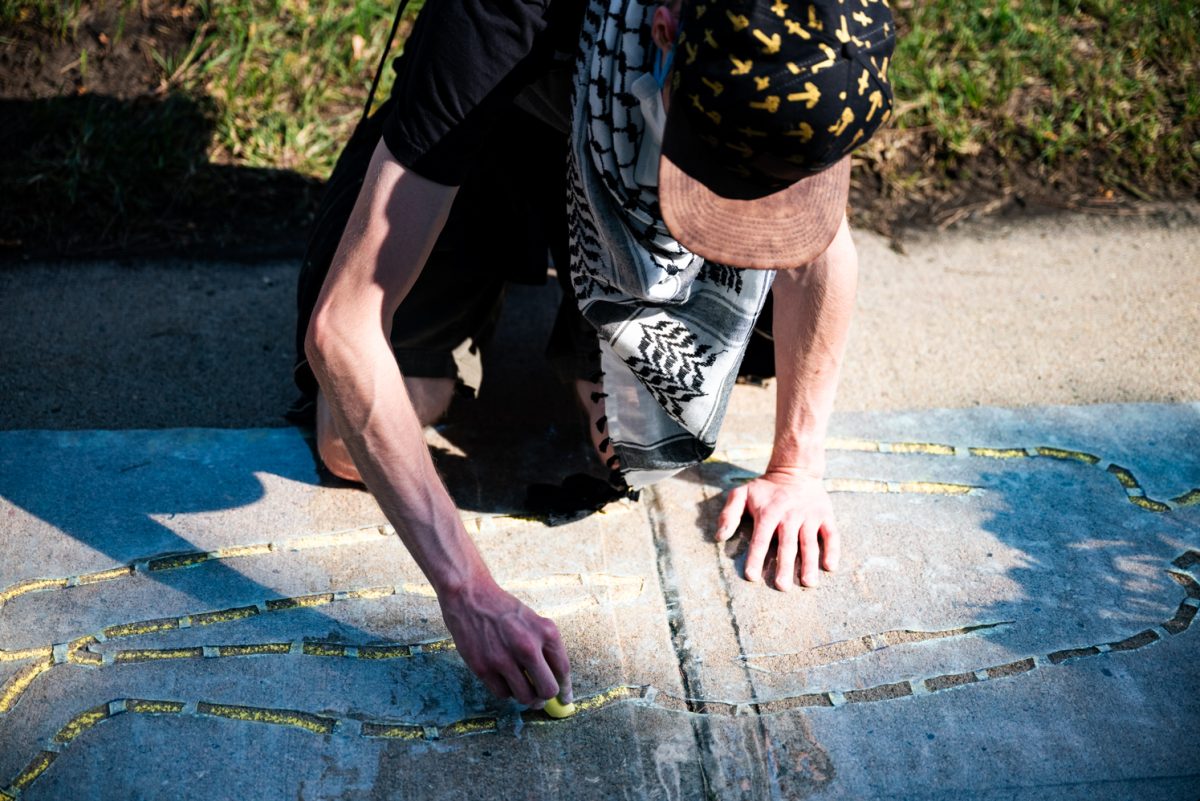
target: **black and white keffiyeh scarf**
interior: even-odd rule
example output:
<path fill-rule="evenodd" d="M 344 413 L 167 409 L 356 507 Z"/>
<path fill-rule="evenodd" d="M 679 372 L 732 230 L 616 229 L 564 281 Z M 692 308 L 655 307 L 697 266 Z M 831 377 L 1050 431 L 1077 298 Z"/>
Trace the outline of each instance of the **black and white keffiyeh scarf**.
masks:
<path fill-rule="evenodd" d="M 661 129 L 656 83 L 650 73 L 654 50 L 649 31 L 657 3 L 646 0 L 590 0 L 584 20 L 572 94 L 573 113 L 568 173 L 568 208 L 572 283 L 581 313 L 599 332 L 608 432 L 625 481 L 634 489 L 656 482 L 711 456 L 742 357 L 775 275 L 769 270 L 744 270 L 706 262 L 672 239 L 659 212 L 656 171 Z"/>

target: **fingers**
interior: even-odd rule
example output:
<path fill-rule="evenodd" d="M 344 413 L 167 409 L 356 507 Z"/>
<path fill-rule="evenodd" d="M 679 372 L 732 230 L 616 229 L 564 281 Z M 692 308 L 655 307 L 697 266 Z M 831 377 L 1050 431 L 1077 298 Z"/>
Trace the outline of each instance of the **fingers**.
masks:
<path fill-rule="evenodd" d="M 540 707 L 545 700 L 554 696 L 558 693 L 559 685 L 552 671 L 540 653 L 534 663 L 527 666 L 523 671 L 533 689 L 534 697 L 531 701 L 520 701 L 527 705 L 535 705 Z"/>
<path fill-rule="evenodd" d="M 556 636 L 546 644 L 543 650 L 545 660 L 556 681 L 556 692 L 551 694 L 556 696 L 566 705 L 573 701 L 573 689 L 571 684 L 569 660 L 567 656 L 566 650 L 556 632 Z"/>
<path fill-rule="evenodd" d="M 795 520 L 786 519 L 780 524 L 777 534 L 779 543 L 775 579 L 776 588 L 785 592 L 791 590 L 794 584 L 793 579 L 798 548 L 798 530 L 799 526 Z"/>
<path fill-rule="evenodd" d="M 484 684 L 497 698 L 504 699 L 510 697 L 511 693 L 507 683 L 499 673 L 495 672 L 479 673 L 479 678 Z"/>
<path fill-rule="evenodd" d="M 510 695 L 520 703 L 526 706 L 534 706 L 539 700 L 535 695 L 534 687 L 527 671 L 517 667 L 515 663 L 510 663 L 507 667 L 501 668 L 499 672 L 507 686 Z"/>
<path fill-rule="evenodd" d="M 806 587 L 816 587 L 819 583 L 818 563 L 819 559 L 818 530 L 819 521 L 805 520 L 800 527 L 799 535 L 801 552 L 800 557 L 801 565 L 800 576 L 801 584 Z"/>
<path fill-rule="evenodd" d="M 822 551 L 821 566 L 823 570 L 831 572 L 837 570 L 840 558 L 840 536 L 835 523 L 832 519 L 827 519 L 821 528 Z"/>
<path fill-rule="evenodd" d="M 721 542 L 728 540 L 736 531 L 741 521 L 745 508 L 748 488 L 744 485 L 732 489 L 729 493 L 724 507 L 718 519 L 716 534 L 716 541 Z"/>
<path fill-rule="evenodd" d="M 761 580 L 764 561 L 775 532 L 779 520 L 775 517 L 770 515 L 765 511 L 760 510 L 759 515 L 755 522 L 749 549 L 747 553 L 744 571 L 746 579 L 753 582 Z"/>
<path fill-rule="evenodd" d="M 570 678 L 570 664 L 556 625 L 549 618 L 538 618 L 536 626 L 540 636 L 534 641 L 513 651 L 509 666 L 497 670 L 502 692 L 497 692 L 485 677 L 481 676 L 489 687 L 501 698 L 511 695 L 520 703 L 535 708 L 541 708 L 546 700 L 557 696 L 566 704 L 573 700 Z"/>

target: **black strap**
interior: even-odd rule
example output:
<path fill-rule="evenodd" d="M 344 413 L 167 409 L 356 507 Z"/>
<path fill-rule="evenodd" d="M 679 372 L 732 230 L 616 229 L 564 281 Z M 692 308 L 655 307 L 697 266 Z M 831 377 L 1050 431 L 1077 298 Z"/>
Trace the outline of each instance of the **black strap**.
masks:
<path fill-rule="evenodd" d="M 382 55 L 369 92 L 363 111 L 360 124 L 368 117 L 379 82 L 386 63 L 387 58 L 404 12 L 410 0 L 401 0 L 398 8 Z"/>

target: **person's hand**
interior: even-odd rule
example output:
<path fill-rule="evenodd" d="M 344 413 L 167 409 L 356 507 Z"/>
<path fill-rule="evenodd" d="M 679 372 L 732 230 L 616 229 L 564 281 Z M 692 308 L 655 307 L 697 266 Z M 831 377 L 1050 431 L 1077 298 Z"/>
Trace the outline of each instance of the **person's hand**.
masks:
<path fill-rule="evenodd" d="M 557 696 L 564 704 L 572 702 L 569 661 L 557 628 L 552 620 L 540 616 L 490 580 L 440 600 L 443 618 L 465 663 L 498 698 L 514 697 L 524 705 L 540 708 L 546 699 Z"/>
<path fill-rule="evenodd" d="M 819 570 L 832 571 L 836 569 L 840 550 L 839 537 L 830 500 L 820 478 L 802 473 L 770 472 L 730 491 L 718 520 L 716 538 L 720 542 L 727 540 L 736 532 L 745 512 L 753 517 L 753 531 L 745 563 L 745 578 L 750 581 L 762 580 L 764 561 L 772 541 L 778 538 L 775 586 L 781 591 L 792 589 L 798 555 L 800 583 L 810 588 L 819 584 Z"/>

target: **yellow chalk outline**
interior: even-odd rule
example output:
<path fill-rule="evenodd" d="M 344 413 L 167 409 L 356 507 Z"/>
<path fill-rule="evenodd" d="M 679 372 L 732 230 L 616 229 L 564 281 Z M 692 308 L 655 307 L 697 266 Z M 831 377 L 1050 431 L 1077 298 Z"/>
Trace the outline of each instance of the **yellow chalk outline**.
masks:
<path fill-rule="evenodd" d="M 383 593 L 384 587 L 269 599 L 261 603 L 174 617 L 144 620 L 106 626 L 100 633 L 78 637 L 68 642 L 64 661 L 55 662 L 54 645 L 11 652 L 0 651 L 0 661 L 19 661 L 16 657 L 41 660 L 20 670 L 0 686 L 0 716 L 10 712 L 25 691 L 38 676 L 60 664 L 76 664 L 94 667 L 106 667 L 103 655 L 91 650 L 102 641 L 132 638 L 165 631 L 240 621 L 263 614 L 309 608 L 342 601 L 399 594 L 407 588 L 415 588 L 415 594 L 423 596 L 428 585 L 404 584 L 389 588 L 391 593 Z M 630 591 L 626 597 L 607 600 L 618 603 L 641 597 L 645 587 L 645 577 L 600 573 L 577 572 L 514 580 L 503 584 L 508 591 L 578 587 L 585 590 Z M 441 640 L 412 644 L 385 643 L 363 646 L 308 642 L 300 644 L 301 653 L 318 656 L 349 656 L 348 648 L 353 648 L 356 658 L 383 659 L 454 650 L 453 640 Z M 179 646 L 159 649 L 131 649 L 115 651 L 112 664 L 129 664 L 160 660 L 214 658 L 204 655 L 204 646 Z M 280 654 L 293 650 L 291 643 L 261 643 L 257 644 L 215 646 L 217 657 Z M 576 600 L 541 608 L 540 614 L 561 619 L 578 611 L 605 602 L 594 593 Z M 391 654 L 394 649 L 407 649 L 407 653 Z"/>
<path fill-rule="evenodd" d="M 1131 504 L 1151 512 L 1165 513 L 1177 508 L 1200 505 L 1200 487 L 1189 490 L 1168 501 L 1155 500 L 1146 495 L 1140 483 L 1130 470 L 1089 452 L 1052 446 L 1035 446 L 1031 448 L 980 446 L 958 447 L 944 443 L 905 441 L 891 442 L 852 438 L 831 438 L 826 441 L 826 451 L 842 451 L 925 455 L 941 457 L 952 457 L 962 453 L 969 457 L 997 459 L 1027 459 L 1042 458 L 1097 467 L 1114 476 Z M 984 488 L 970 485 L 923 481 L 891 482 L 868 479 L 831 478 L 825 480 L 825 487 L 832 492 L 878 492 L 953 495 L 969 494 L 971 490 Z M 770 455 L 771 447 L 768 443 L 731 448 L 714 453 L 705 463 L 734 462 L 740 459 L 765 457 Z"/>
<path fill-rule="evenodd" d="M 1188 629 L 1200 604 L 1200 582 L 1185 568 L 1200 563 L 1200 551 L 1187 551 L 1171 563 L 1176 569 L 1167 572 L 1187 592 L 1175 617 L 1158 627 L 1145 630 L 1121 640 L 1080 648 L 1062 649 L 1043 655 L 1025 657 L 998 665 L 951 674 L 912 679 L 872 687 L 804 692 L 772 699 L 739 702 L 701 699 L 682 699 L 648 685 L 618 685 L 575 700 L 576 714 L 558 721 L 535 709 L 520 714 L 524 725 L 577 725 L 580 718 L 608 707 L 627 702 L 658 708 L 670 713 L 704 715 L 749 713 L 764 716 L 782 715 L 797 707 L 839 707 L 847 704 L 884 701 L 957 689 L 967 685 L 999 680 L 1103 653 L 1139 650 L 1163 639 L 1160 629 L 1176 635 Z M 352 732 L 356 721 L 304 711 L 196 701 L 194 713 L 244 722 L 288 726 L 327 736 L 337 730 Z M 431 741 L 499 732 L 499 717 L 469 717 L 439 727 L 379 720 L 358 720 L 358 735 L 364 739 Z M 124 712 L 143 714 L 183 714 L 189 703 L 180 700 L 118 699 L 75 715 L 51 739 L 63 749 L 96 725 Z M 0 801 L 11 801 L 45 772 L 58 755 L 45 750 L 39 752 L 0 794 Z M 661 695 L 693 708 L 686 711 L 656 703 Z M 1184 606 L 1193 612 L 1172 630 L 1168 627 L 1183 615 Z"/>

